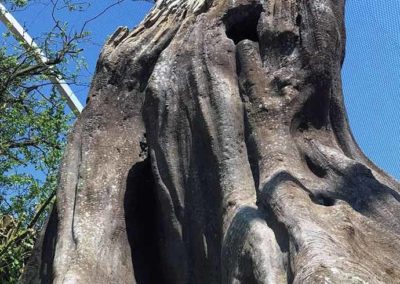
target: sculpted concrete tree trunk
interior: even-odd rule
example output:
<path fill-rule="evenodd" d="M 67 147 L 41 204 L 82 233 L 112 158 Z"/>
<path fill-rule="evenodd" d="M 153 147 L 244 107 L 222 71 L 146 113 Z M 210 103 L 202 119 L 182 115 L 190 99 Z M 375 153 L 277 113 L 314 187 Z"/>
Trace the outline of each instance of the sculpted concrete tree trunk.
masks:
<path fill-rule="evenodd" d="M 160 0 L 141 25 L 131 32 L 121 27 L 107 43 L 100 57 L 87 106 L 71 133 L 61 172 L 56 204 L 23 279 L 27 283 L 339 283 L 400 283 L 400 185 L 371 163 L 361 152 L 350 132 L 342 98 L 340 71 L 345 49 L 344 0 Z"/>

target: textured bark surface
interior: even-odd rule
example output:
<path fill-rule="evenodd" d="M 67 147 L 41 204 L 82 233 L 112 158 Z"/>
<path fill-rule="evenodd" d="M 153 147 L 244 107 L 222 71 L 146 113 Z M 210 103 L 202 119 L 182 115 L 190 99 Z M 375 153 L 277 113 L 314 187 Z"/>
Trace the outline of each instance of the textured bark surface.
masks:
<path fill-rule="evenodd" d="M 107 43 L 100 57 L 87 106 L 72 131 L 62 167 L 56 205 L 23 279 L 25 283 L 343 283 L 400 283 L 400 185 L 371 163 L 361 152 L 350 132 L 342 97 L 340 71 L 345 49 L 344 0 L 218 0 L 160 0 L 141 25 L 131 32 L 121 27 Z"/>

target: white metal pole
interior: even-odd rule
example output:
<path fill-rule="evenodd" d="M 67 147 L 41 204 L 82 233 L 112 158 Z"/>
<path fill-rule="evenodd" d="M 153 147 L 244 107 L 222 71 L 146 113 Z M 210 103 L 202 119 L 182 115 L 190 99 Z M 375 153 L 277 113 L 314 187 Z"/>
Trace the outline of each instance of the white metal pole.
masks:
<path fill-rule="evenodd" d="M 26 49 L 34 52 L 34 56 L 38 63 L 42 64 L 46 64 L 48 60 L 45 55 L 38 46 L 24 29 L 12 15 L 8 11 L 2 3 L 0 3 L 0 19 L 7 27 L 12 33 L 17 40 L 23 42 Z M 50 81 L 54 84 L 59 92 L 67 101 L 68 105 L 77 117 L 81 113 L 83 108 L 80 102 L 73 92 L 69 86 L 63 79 L 53 75 L 49 76 Z"/>

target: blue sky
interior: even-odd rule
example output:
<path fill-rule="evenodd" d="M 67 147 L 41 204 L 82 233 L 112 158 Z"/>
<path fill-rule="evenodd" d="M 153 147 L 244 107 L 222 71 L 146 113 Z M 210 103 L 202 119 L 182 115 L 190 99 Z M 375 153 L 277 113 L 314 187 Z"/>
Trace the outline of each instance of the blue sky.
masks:
<path fill-rule="evenodd" d="M 400 179 L 400 31 L 400 0 L 379 1 L 375 0 L 347 0 L 346 15 L 347 36 L 346 59 L 342 70 L 345 101 L 352 130 L 357 142 L 369 158 L 395 178 Z M 138 24 L 152 6 L 148 1 L 139 1 L 125 0 L 88 25 L 88 30 L 92 31 L 91 42 L 85 43 L 83 55 L 86 59 L 88 64 L 88 70 L 81 72 L 81 80 L 88 83 L 94 71 L 96 62 L 102 46 L 106 39 L 119 26 L 127 26 L 132 28 Z M 51 28 L 52 24 L 49 7 L 43 4 L 48 1 L 34 0 L 32 5 L 28 9 L 14 13 L 16 18 L 28 28 L 32 37 L 37 37 Z M 67 19 L 71 27 L 80 28 L 85 20 L 96 15 L 109 5 L 116 2 L 112 0 L 95 0 L 85 12 L 65 15 L 59 13 L 60 18 Z M 81 102 L 85 102 L 88 91 L 88 87 L 76 86 L 71 86 Z M 0 31 L 4 31 L 3 26 Z"/>
<path fill-rule="evenodd" d="M 344 97 L 352 131 L 358 143 L 366 155 L 380 167 L 399 180 L 400 176 L 400 50 L 400 0 L 379 1 L 375 0 L 347 0 L 346 11 L 346 26 L 347 34 L 346 57 L 342 71 Z"/>

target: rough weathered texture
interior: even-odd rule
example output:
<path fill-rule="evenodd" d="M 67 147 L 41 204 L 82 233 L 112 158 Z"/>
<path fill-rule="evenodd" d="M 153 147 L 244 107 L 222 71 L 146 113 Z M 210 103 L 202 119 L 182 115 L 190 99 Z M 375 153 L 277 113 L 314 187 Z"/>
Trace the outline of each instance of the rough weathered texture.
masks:
<path fill-rule="evenodd" d="M 344 0 L 218 0 L 160 0 L 142 24 L 131 32 L 121 27 L 103 48 L 90 94 L 88 105 L 71 133 L 62 168 L 56 207 L 24 277 L 25 283 L 271 283 L 400 283 L 400 185 L 371 163 L 361 152 L 350 132 L 342 98 L 340 70 L 344 56 L 345 36 L 343 20 Z"/>

